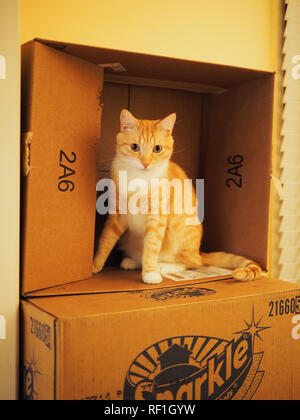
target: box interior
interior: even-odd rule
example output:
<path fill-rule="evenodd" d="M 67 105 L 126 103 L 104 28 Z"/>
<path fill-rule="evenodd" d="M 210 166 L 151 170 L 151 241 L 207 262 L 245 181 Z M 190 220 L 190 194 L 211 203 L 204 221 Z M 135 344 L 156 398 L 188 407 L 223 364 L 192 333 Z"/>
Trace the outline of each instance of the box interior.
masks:
<path fill-rule="evenodd" d="M 183 167 L 191 179 L 205 178 L 205 203 L 203 251 L 225 251 L 243 255 L 260 263 L 265 270 L 267 266 L 269 209 L 274 75 L 271 73 L 212 64 L 98 48 L 40 40 L 38 41 L 103 67 L 105 71 L 104 84 L 101 97 L 102 107 L 101 135 L 98 153 L 98 178 L 108 176 L 110 163 L 115 151 L 115 138 L 119 128 L 119 115 L 122 108 L 127 108 L 138 118 L 156 119 L 161 118 L 173 112 L 177 112 L 177 120 L 174 131 L 175 147 L 173 160 Z M 118 284 L 115 290 L 128 289 L 131 280 L 136 284 L 136 272 L 123 274 L 116 270 L 112 270 L 112 278 L 124 278 L 124 286 Z M 96 215 L 95 243 L 97 243 L 104 221 L 102 216 Z M 120 253 L 114 251 L 108 262 L 108 266 L 118 266 L 121 257 Z M 92 287 L 94 292 L 101 292 L 101 283 Z"/>
<path fill-rule="evenodd" d="M 115 137 L 119 129 L 119 113 L 122 108 L 127 108 L 138 118 L 159 119 L 173 112 L 178 113 L 173 135 L 175 142 L 174 153 L 172 159 L 182 167 L 191 179 L 205 179 L 205 203 L 203 251 L 226 251 L 246 256 L 258 262 L 266 269 L 267 263 L 269 192 L 271 157 L 271 135 L 272 77 L 261 80 L 252 81 L 218 94 L 210 94 L 167 88 L 105 82 L 102 94 L 103 105 L 101 134 L 98 163 L 99 177 L 107 177 L 110 163 L 115 153 Z M 103 224 L 103 217 L 96 215 L 96 244 Z M 115 251 L 110 258 L 108 265 L 119 265 L 120 255 Z"/>

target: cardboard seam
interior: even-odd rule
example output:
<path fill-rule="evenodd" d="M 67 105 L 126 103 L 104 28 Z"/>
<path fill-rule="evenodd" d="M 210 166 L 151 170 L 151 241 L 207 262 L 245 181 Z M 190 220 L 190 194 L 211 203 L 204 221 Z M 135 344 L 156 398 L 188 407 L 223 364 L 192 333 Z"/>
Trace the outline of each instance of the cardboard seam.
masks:
<path fill-rule="evenodd" d="M 138 86 L 156 87 L 170 89 L 189 91 L 191 92 L 209 94 L 221 94 L 227 91 L 227 89 L 217 86 L 205 84 L 184 82 L 171 81 L 156 79 L 145 78 L 134 76 L 127 76 L 115 74 L 105 73 L 104 78 L 104 82 L 114 83 L 119 84 L 128 84 Z"/>
<path fill-rule="evenodd" d="M 61 341 L 61 322 L 57 319 L 55 319 L 54 324 L 55 326 L 54 343 L 55 348 L 54 353 L 54 399 L 57 400 L 59 399 L 60 391 L 60 380 L 59 382 L 60 374 L 60 363 L 59 352 Z"/>
<path fill-rule="evenodd" d="M 27 299 L 33 299 L 45 297 L 53 297 L 70 296 L 89 295 L 102 294 L 121 293 L 144 292 L 153 290 L 153 291 L 158 289 L 156 287 L 137 289 L 110 290 L 106 291 L 93 291 L 73 292 L 69 292 L 58 294 L 55 292 L 52 294 L 42 294 L 36 295 L 35 293 L 46 291 L 54 288 L 62 286 L 66 286 L 83 281 L 89 279 L 84 279 L 82 280 L 78 280 L 74 282 L 68 283 L 64 283 L 60 285 L 42 289 L 26 292 L 24 296 Z M 227 280 L 232 279 L 232 276 L 223 276 L 220 278 L 215 277 L 210 279 L 209 278 L 202 281 L 193 280 L 189 281 L 188 280 L 180 282 L 174 282 L 174 286 L 169 284 L 164 286 L 161 284 L 158 290 L 162 289 L 171 288 L 177 288 L 180 283 L 183 286 L 187 286 L 203 284 L 219 281 Z"/>
<path fill-rule="evenodd" d="M 21 301 L 22 302 L 26 305 L 31 305 L 35 308 L 39 310 L 41 310 L 48 315 L 53 318 L 54 321 L 58 321 L 58 320 L 57 316 L 56 316 L 50 312 L 47 311 L 41 308 L 40 306 L 33 303 L 31 299 L 26 299 L 22 298 Z"/>

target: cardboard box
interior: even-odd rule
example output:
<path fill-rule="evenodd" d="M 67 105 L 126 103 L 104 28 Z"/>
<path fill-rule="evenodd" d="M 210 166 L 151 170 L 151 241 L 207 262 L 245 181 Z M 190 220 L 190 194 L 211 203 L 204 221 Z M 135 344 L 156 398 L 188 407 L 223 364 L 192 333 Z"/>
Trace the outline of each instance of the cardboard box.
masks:
<path fill-rule="evenodd" d="M 44 98 L 24 120 L 25 135 L 25 195 L 23 293 L 29 300 L 22 301 L 24 385 L 24 399 L 300 399 L 299 325 L 300 291 L 296 286 L 265 278 L 253 283 L 240 283 L 231 279 L 215 281 L 186 279 L 178 283 L 167 277 L 159 286 L 143 284 L 139 271 L 127 272 L 109 268 L 91 277 L 94 237 L 97 242 L 103 221 L 99 216 L 94 224 L 96 178 L 107 176 L 110 161 L 114 153 L 114 137 L 118 131 L 120 110 L 128 107 L 137 117 L 158 118 L 176 111 L 178 119 L 174 133 L 175 151 L 173 159 L 183 167 L 191 178 L 205 178 L 205 210 L 203 251 L 221 250 L 241 254 L 258 261 L 264 268 L 268 268 L 268 237 L 274 78 L 272 73 L 78 45 L 37 40 L 24 47 L 24 103 L 38 104 L 38 96 Z M 64 181 L 73 181 L 73 168 L 58 166 L 57 151 L 64 150 L 58 139 L 67 137 L 68 152 L 82 155 L 80 170 L 76 172 L 79 187 L 57 192 L 60 172 L 54 173 L 53 168 L 63 169 Z M 47 142 L 33 141 L 36 132 L 51 139 Z M 26 57 L 33 62 L 33 71 L 28 79 Z M 50 111 L 46 98 L 56 91 Z M 101 139 L 97 141 L 103 104 Z M 34 61 L 26 52 L 26 48 L 34 51 Z M 42 93 L 47 80 L 51 88 Z M 54 194 L 43 195 L 44 187 Z M 72 129 L 81 121 L 80 131 Z M 34 155 L 44 163 L 35 164 Z M 34 81 L 35 90 L 26 80 Z M 87 101 L 82 108 L 81 96 Z M 98 158 L 98 173 L 94 165 Z M 35 122 L 36 130 L 28 122 Z M 41 174 L 34 170 L 39 165 Z M 117 255 L 112 264 L 118 264 Z M 62 112 L 66 105 L 69 112 Z"/>
<path fill-rule="evenodd" d="M 265 278 L 254 283 L 240 283 L 229 279 L 201 284 L 197 283 L 162 288 L 154 287 L 143 290 L 135 290 L 135 283 L 124 279 L 123 292 L 105 293 L 69 296 L 34 298 L 22 302 L 23 328 L 24 399 L 45 399 L 68 400 L 78 399 L 129 400 L 201 399 L 272 400 L 300 400 L 300 288 L 291 284 Z"/>
<path fill-rule="evenodd" d="M 25 196 L 22 291 L 27 297 L 42 289 L 45 295 L 53 294 L 52 287 L 91 277 L 91 265 L 93 253 L 96 172 L 94 160 L 98 158 L 100 176 L 107 176 L 109 162 L 114 152 L 114 138 L 118 130 L 120 109 L 125 106 L 140 118 L 160 118 L 170 112 L 177 112 L 178 119 L 174 130 L 175 146 L 174 159 L 185 169 L 191 178 L 205 178 L 205 210 L 203 251 L 219 250 L 241 254 L 257 261 L 266 269 L 268 264 L 268 240 L 274 78 L 272 73 L 192 61 L 41 40 L 36 40 L 24 47 L 23 82 L 25 146 Z M 104 103 L 100 145 L 97 142 L 100 126 L 101 103 Z M 101 283 L 90 279 L 96 293 L 101 291 Z M 101 71 L 105 69 L 104 86 L 100 99 Z M 97 218 L 95 239 L 99 236 L 102 220 Z M 123 274 L 112 271 L 112 280 Z M 73 169 L 74 153 L 79 156 Z M 27 49 L 33 52 L 34 59 L 28 54 Z M 126 273 L 128 278 L 135 275 Z"/>

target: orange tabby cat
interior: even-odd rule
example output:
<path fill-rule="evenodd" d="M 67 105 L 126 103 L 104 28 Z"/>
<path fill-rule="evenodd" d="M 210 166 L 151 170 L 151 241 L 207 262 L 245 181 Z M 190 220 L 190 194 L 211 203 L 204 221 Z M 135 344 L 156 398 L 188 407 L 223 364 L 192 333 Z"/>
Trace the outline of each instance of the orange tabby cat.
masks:
<path fill-rule="evenodd" d="M 202 224 L 187 224 L 187 217 L 191 217 L 191 213 L 175 214 L 174 205 L 174 191 L 170 188 L 170 215 L 162 211 L 161 196 L 156 196 L 158 211 L 154 212 L 149 211 L 155 200 L 148 197 L 148 188 L 140 192 L 140 197 L 145 196 L 144 210 L 146 214 L 120 214 L 118 201 L 116 207 L 116 214 L 110 214 L 99 241 L 99 246 L 94 259 L 93 273 L 101 271 L 109 254 L 117 242 L 121 237 L 121 247 L 126 255 L 121 264 L 122 269 L 133 269 L 142 267 L 142 280 L 146 283 L 154 284 L 162 281 L 162 273 L 173 272 L 187 268 L 198 268 L 204 265 L 210 265 L 234 269 L 233 278 L 240 280 L 253 280 L 262 274 L 262 270 L 258 264 L 244 257 L 222 252 L 206 253 L 199 252 L 202 238 Z M 133 192 L 128 190 L 127 186 L 131 180 L 138 178 L 143 180 L 149 188 L 152 179 L 162 180 L 166 179 L 170 181 L 178 178 L 182 184 L 188 177 L 180 167 L 169 159 L 172 155 L 174 142 L 172 132 L 176 119 L 176 114 L 172 114 L 161 120 L 137 120 L 128 110 L 122 110 L 120 118 L 121 126 L 120 132 L 117 136 L 116 155 L 113 161 L 111 176 L 117 187 L 117 196 L 124 197 L 129 201 L 133 197 Z M 119 181 L 119 171 L 126 171 L 128 182 L 125 187 Z M 194 189 L 192 192 L 195 203 L 196 197 Z M 193 215 L 196 217 L 196 207 Z"/>

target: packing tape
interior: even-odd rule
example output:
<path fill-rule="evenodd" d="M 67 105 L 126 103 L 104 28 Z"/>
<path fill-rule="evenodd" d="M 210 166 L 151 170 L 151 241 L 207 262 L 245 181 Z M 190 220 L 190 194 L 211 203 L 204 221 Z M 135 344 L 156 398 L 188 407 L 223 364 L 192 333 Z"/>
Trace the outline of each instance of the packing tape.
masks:
<path fill-rule="evenodd" d="M 28 176 L 30 172 L 31 168 L 30 163 L 31 142 L 33 137 L 33 133 L 31 132 L 22 133 L 22 173 L 24 176 Z"/>

